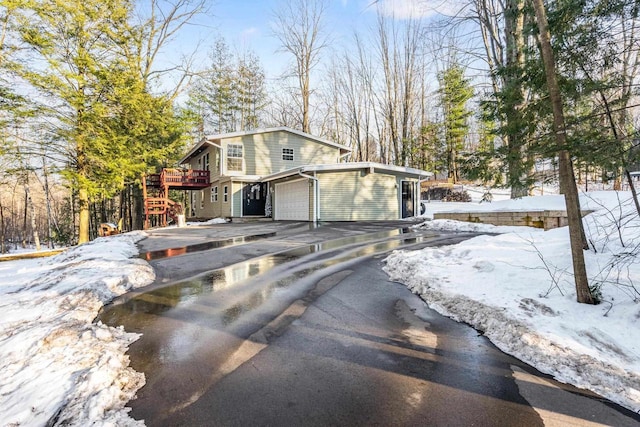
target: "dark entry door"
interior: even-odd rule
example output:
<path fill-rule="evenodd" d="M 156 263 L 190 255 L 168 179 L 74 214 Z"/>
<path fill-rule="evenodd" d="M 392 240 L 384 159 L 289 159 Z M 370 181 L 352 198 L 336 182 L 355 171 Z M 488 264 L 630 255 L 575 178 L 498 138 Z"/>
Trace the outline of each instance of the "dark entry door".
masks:
<path fill-rule="evenodd" d="M 406 181 L 402 181 L 402 218 L 413 217 L 414 215 L 414 187 L 413 182 Z"/>
<path fill-rule="evenodd" d="M 252 183 L 244 186 L 243 191 L 243 205 L 242 212 L 243 216 L 265 216 L 265 206 L 267 190 L 267 183 Z"/>

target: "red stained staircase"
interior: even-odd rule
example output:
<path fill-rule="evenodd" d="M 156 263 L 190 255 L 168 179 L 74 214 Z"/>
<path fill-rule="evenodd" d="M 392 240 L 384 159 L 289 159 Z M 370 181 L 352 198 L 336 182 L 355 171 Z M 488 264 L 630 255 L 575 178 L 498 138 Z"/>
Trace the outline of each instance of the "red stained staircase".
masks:
<path fill-rule="evenodd" d="M 177 223 L 177 215 L 183 214 L 183 208 L 181 204 L 169 199 L 169 189 L 184 190 L 200 190 L 210 186 L 210 171 L 200 170 L 164 169 L 160 173 L 146 175 L 142 178 L 145 215 L 145 229 L 149 228 L 151 216 L 158 216 L 158 225 L 166 226 L 169 218 L 171 218 Z"/>

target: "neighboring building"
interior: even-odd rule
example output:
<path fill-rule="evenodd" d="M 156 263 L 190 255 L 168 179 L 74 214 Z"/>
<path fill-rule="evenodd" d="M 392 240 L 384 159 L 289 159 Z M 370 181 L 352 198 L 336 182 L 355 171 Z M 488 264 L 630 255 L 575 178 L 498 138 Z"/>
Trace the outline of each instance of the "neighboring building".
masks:
<path fill-rule="evenodd" d="M 415 169 L 367 162 L 343 162 L 344 158 L 352 152 L 348 147 L 289 128 L 282 127 L 244 132 L 237 132 L 206 137 L 192 148 L 179 162 L 191 171 L 205 171 L 210 177 L 210 185 L 192 192 L 192 210 L 187 216 L 202 218 L 224 217 L 229 218 L 252 217 L 264 217 L 266 208 L 271 207 L 273 220 L 324 221 L 391 220 L 413 216 L 418 206 L 419 182 L 431 177 L 431 173 Z"/>

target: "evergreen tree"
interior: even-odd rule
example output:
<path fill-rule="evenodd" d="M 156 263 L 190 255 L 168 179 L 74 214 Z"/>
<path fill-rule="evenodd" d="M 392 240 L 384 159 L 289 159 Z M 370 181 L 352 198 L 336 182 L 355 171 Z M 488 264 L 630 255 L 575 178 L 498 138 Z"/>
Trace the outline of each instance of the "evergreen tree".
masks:
<path fill-rule="evenodd" d="M 256 129 L 259 125 L 261 112 L 264 108 L 266 104 L 265 79 L 265 75 L 258 58 L 253 53 L 249 53 L 237 60 L 237 102 L 239 118 L 239 130 Z"/>
<path fill-rule="evenodd" d="M 476 148 L 467 152 L 462 156 L 460 166 L 463 173 L 468 179 L 475 180 L 479 180 L 485 185 L 491 187 L 500 186 L 504 184 L 502 169 L 498 160 L 495 156 L 497 147 L 496 146 L 495 123 L 491 118 L 482 114 L 478 122 L 479 127 L 478 132 L 478 143 Z"/>
<path fill-rule="evenodd" d="M 247 53 L 237 58 L 231 53 L 224 39 L 220 38 L 216 42 L 210 55 L 211 63 L 209 67 L 196 82 L 189 95 L 188 109 L 193 116 L 200 117 L 204 133 L 210 131 L 220 133 L 251 129 L 258 127 L 261 113 L 265 106 L 266 102 L 264 73 L 257 57 L 251 53 Z"/>
<path fill-rule="evenodd" d="M 170 98 L 149 93 L 149 73 L 142 68 L 141 38 L 145 32 L 145 27 L 132 25 L 133 5 L 126 0 L 90 1 L 66 0 L 57 2 L 32 3 L 22 10 L 20 32 L 23 43 L 29 48 L 29 59 L 18 73 L 38 94 L 39 107 L 55 143 L 49 149 L 57 155 L 57 161 L 65 166 L 61 173 L 76 196 L 79 218 L 78 243 L 87 242 L 90 237 L 90 206 L 93 201 L 111 198 L 128 183 L 134 181 L 151 166 L 166 163 L 174 158 L 182 143 L 180 122 L 173 112 Z"/>
<path fill-rule="evenodd" d="M 126 26 L 130 5 L 117 0 L 103 2 L 67 0 L 59 2 L 33 2 L 22 12 L 20 32 L 22 40 L 30 50 L 30 59 L 21 71 L 21 76 L 38 92 L 42 102 L 41 108 L 45 113 L 51 126 L 51 132 L 59 143 L 57 150 L 65 164 L 64 176 L 78 194 L 79 226 L 79 244 L 89 240 L 89 198 L 100 190 L 101 184 L 96 181 L 96 165 L 102 163 L 119 151 L 100 129 L 100 123 L 109 111 L 106 95 L 113 89 L 104 83 L 113 63 L 113 36 L 120 26 Z M 105 169 L 97 175 L 102 178 L 113 174 Z"/>
<path fill-rule="evenodd" d="M 469 81 L 464 75 L 464 70 L 458 63 L 454 63 L 443 72 L 438 75 L 439 85 L 440 104 L 443 111 L 443 116 L 444 138 L 446 147 L 448 176 L 454 183 L 459 181 L 460 176 L 458 155 L 464 148 L 465 139 L 468 133 L 468 120 L 472 113 L 467 107 L 467 103 L 473 96 L 473 89 Z"/>

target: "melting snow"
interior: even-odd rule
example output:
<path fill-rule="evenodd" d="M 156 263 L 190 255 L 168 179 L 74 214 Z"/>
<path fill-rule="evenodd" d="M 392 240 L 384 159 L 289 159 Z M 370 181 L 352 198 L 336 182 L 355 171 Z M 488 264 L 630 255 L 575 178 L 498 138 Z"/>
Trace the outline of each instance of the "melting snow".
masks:
<path fill-rule="evenodd" d="M 138 254 L 134 243 L 146 236 L 141 231 L 97 239 L 93 242 L 70 249 L 64 253 L 48 259 L 13 261 L 0 263 L 0 369 L 2 376 L 0 383 L 0 425 L 137 425 L 142 424 L 128 417 L 124 406 L 144 383 L 144 376 L 128 367 L 129 359 L 124 353 L 137 336 L 93 321 L 101 307 L 115 297 L 131 289 L 147 285 L 154 280 L 153 269 L 143 260 L 131 258 Z"/>
<path fill-rule="evenodd" d="M 640 313 L 640 267 L 636 259 L 640 241 L 640 222 L 627 193 L 603 192 L 582 196 L 582 207 L 597 210 L 583 221 L 593 249 L 585 254 L 591 284 L 600 286 L 603 303 L 594 307 L 576 303 L 567 228 L 545 231 L 528 228 L 502 227 L 446 221 L 426 221 L 422 227 L 503 234 L 481 236 L 453 246 L 415 251 L 397 251 L 387 258 L 386 270 L 394 280 L 404 282 L 438 311 L 482 330 L 497 346 L 559 379 L 594 391 L 633 410 L 640 411 L 640 329 L 636 328 Z M 124 405 L 144 383 L 144 376 L 130 369 L 126 349 L 139 336 L 92 321 L 102 306 L 116 296 L 152 282 L 155 274 L 149 265 L 136 257 L 135 242 L 146 236 L 141 231 L 99 239 L 48 259 L 1 262 L 0 272 L 0 425 L 45 425 L 50 424 L 122 426 L 143 424 L 130 418 Z M 479 204 L 464 204 L 465 209 L 499 210 L 512 209 L 557 209 L 562 203 L 562 197 L 547 196 Z M 451 210 L 451 203 L 431 203 L 425 217 L 437 210 Z"/>
<path fill-rule="evenodd" d="M 596 306 L 577 304 L 567 227 L 546 231 L 525 227 L 501 227 L 444 220 L 426 221 L 420 226 L 435 229 L 504 233 L 496 236 L 483 235 L 453 246 L 412 251 L 398 251 L 387 257 L 385 269 L 392 279 L 404 283 L 438 312 L 479 329 L 500 348 L 561 381 L 592 390 L 636 412 L 640 411 L 640 329 L 636 326 L 640 315 L 640 265 L 637 260 L 640 247 L 640 222 L 629 193 L 597 192 L 581 195 L 581 207 L 596 211 L 584 218 L 585 229 L 593 249 L 585 253 L 590 284 L 599 286 L 602 294 L 602 303 Z M 470 210 L 562 209 L 564 201 L 562 196 L 545 196 L 481 204 L 469 203 L 452 206 L 457 210 L 462 206 Z M 427 218 L 436 210 L 442 211 L 453 208 L 445 203 L 428 204 Z"/>

